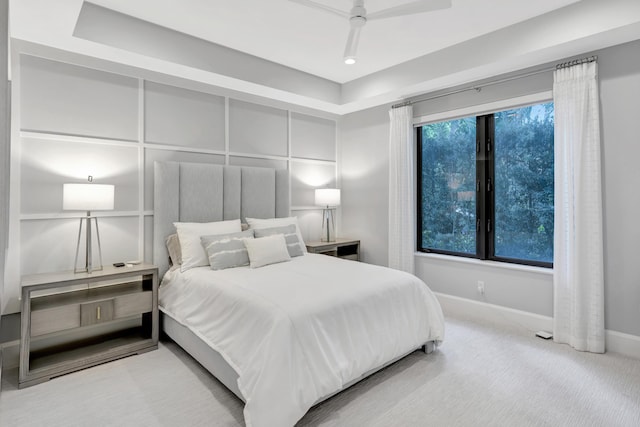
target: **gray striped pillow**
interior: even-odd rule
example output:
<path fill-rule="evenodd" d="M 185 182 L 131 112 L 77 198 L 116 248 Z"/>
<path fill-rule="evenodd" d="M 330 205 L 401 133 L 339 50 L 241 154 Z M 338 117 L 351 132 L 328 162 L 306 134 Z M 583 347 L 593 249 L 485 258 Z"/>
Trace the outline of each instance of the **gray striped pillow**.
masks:
<path fill-rule="evenodd" d="M 299 239 L 297 233 L 296 225 L 294 224 L 285 226 L 261 229 L 254 229 L 256 239 L 257 238 L 278 234 L 282 234 L 284 235 L 290 257 L 294 257 L 303 255 L 303 250 Z"/>
<path fill-rule="evenodd" d="M 201 236 L 201 241 L 207 253 L 211 269 L 218 270 L 242 266 L 249 264 L 249 257 L 244 242 L 245 239 L 254 239 L 254 230 L 247 230 L 241 232 L 217 235 Z"/>

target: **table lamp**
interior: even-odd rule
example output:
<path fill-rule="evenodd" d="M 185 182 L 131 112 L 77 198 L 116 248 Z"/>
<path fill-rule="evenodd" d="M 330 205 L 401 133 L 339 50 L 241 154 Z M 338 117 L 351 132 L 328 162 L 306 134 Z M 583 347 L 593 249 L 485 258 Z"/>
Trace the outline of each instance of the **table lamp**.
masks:
<path fill-rule="evenodd" d="M 102 258 L 98 224 L 98 218 L 91 216 L 91 211 L 102 210 L 114 210 L 114 185 L 96 184 L 92 183 L 93 179 L 90 175 L 87 183 L 67 183 L 63 184 L 63 210 L 79 210 L 87 212 L 86 217 L 80 218 L 80 222 L 76 252 L 74 264 L 74 273 L 85 272 L 90 273 L 93 271 L 102 270 Z M 85 254 L 86 255 L 84 268 L 78 268 L 78 259 L 83 223 L 84 220 L 86 229 Z M 93 265 L 92 248 L 92 222 L 95 222 L 95 227 L 99 262 L 97 267 Z"/>

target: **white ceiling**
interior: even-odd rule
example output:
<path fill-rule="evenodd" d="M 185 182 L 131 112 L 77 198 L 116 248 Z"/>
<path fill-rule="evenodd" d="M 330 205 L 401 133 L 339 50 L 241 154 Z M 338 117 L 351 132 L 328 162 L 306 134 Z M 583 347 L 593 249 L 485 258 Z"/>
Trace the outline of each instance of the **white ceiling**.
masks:
<path fill-rule="evenodd" d="M 330 81 L 338 95 L 332 99 L 313 94 L 285 81 L 276 83 L 277 77 L 244 76 L 252 70 L 236 75 L 203 69 L 158 55 L 103 44 L 73 36 L 83 0 L 10 0 L 10 31 L 18 50 L 25 49 L 25 44 L 55 49 L 146 69 L 338 114 L 343 114 L 384 103 L 392 102 L 410 94 L 442 88 L 580 54 L 604 47 L 640 38 L 640 0 L 453 0 L 453 7 L 446 10 L 368 22 L 361 35 L 357 64 L 350 66 L 343 64 L 342 56 L 349 27 L 346 19 L 284 0 L 91 0 L 95 4 L 164 27 L 298 70 L 302 80 L 307 73 Z M 369 13 L 413 0 L 364 0 Z M 352 0 L 315 0 L 348 12 Z M 101 29 L 117 33 L 119 28 Z"/>
<path fill-rule="evenodd" d="M 346 19 L 285 0 L 100 0 L 91 0 L 97 4 L 169 28 L 341 83 L 347 82 L 418 57 L 577 2 L 577 0 L 453 0 L 453 7 L 445 10 L 368 22 L 361 34 L 357 64 L 350 66 L 345 65 L 342 58 L 349 27 Z M 368 13 L 385 8 L 408 3 L 414 0 L 364 0 Z M 317 0 L 317 2 L 348 12 L 352 6 L 352 0 Z"/>

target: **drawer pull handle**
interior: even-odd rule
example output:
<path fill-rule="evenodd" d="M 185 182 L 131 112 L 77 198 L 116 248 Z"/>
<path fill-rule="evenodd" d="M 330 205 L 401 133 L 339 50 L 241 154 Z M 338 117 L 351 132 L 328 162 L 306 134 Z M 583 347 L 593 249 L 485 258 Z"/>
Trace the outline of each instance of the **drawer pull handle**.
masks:
<path fill-rule="evenodd" d="M 96 312 L 97 316 L 96 315 L 98 321 L 99 319 L 100 321 L 101 315 L 101 307 L 99 306 L 97 306 L 97 314 Z"/>

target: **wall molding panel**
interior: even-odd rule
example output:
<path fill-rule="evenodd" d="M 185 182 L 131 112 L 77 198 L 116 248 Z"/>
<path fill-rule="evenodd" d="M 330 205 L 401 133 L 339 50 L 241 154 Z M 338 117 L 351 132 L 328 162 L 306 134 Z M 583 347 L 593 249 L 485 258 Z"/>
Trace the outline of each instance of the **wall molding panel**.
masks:
<path fill-rule="evenodd" d="M 66 182 L 83 182 L 91 174 L 95 183 L 115 184 L 115 210 L 91 213 L 100 219 L 100 233 L 104 264 L 135 259 L 151 261 L 153 220 L 153 161 L 168 160 L 287 168 L 290 172 L 292 215 L 298 216 L 303 238 L 311 240 L 320 239 L 321 209 L 313 205 L 313 190 L 318 187 L 338 185 L 337 136 L 337 120 L 312 115 L 306 110 L 286 108 L 239 99 L 223 94 L 147 80 L 140 76 L 128 76 L 19 53 L 12 65 L 14 79 L 12 103 L 14 130 L 11 140 L 12 187 L 9 246 L 10 262 L 5 273 L 6 283 L 2 314 L 19 312 L 20 279 L 21 275 L 73 269 L 79 220 L 84 213 L 62 211 L 62 184 Z"/>

